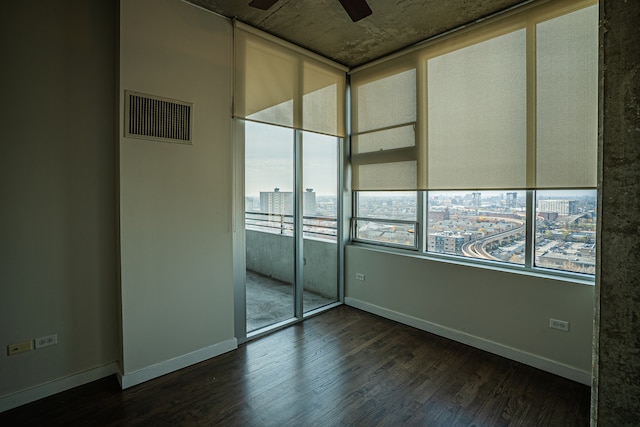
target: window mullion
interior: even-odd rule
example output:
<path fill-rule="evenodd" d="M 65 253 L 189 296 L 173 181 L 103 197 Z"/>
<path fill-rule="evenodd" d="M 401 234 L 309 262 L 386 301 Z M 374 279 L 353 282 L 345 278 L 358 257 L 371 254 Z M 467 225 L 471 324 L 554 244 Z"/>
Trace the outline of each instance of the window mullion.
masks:
<path fill-rule="evenodd" d="M 416 215 L 418 230 L 416 230 L 416 234 L 418 249 L 421 252 L 426 252 L 426 231 L 428 224 L 428 207 L 426 207 L 425 203 L 427 191 L 418 191 L 417 197 L 416 208 Z"/>
<path fill-rule="evenodd" d="M 304 256 L 303 251 L 304 245 L 303 224 L 304 220 L 303 215 L 303 191 L 302 187 L 303 167 L 303 160 L 302 130 L 294 130 L 294 195 L 293 199 L 294 203 L 294 216 L 293 220 L 294 224 L 294 255 L 295 259 L 294 270 L 294 316 L 301 320 L 303 316 L 303 295 L 304 272 L 303 268 L 304 264 Z"/>
<path fill-rule="evenodd" d="M 525 260 L 524 262 L 525 268 L 533 268 L 534 264 L 535 248 L 535 190 L 527 190 L 526 197 L 526 223 L 525 242 Z"/>

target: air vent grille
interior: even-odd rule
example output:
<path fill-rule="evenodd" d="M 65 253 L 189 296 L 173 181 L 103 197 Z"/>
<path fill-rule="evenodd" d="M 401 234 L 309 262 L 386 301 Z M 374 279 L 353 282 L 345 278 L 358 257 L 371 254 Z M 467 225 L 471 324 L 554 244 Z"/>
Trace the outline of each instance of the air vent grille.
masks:
<path fill-rule="evenodd" d="M 133 92 L 125 91 L 126 101 L 126 111 L 125 136 L 169 142 L 187 144 L 191 144 L 191 116 L 192 104 Z"/>

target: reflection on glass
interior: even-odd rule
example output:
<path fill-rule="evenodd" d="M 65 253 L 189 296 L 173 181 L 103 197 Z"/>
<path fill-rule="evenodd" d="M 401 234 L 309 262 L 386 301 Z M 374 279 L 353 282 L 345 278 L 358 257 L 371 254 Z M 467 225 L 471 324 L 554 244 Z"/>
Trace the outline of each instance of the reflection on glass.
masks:
<path fill-rule="evenodd" d="M 428 214 L 427 251 L 457 255 L 468 257 L 520 264 L 524 264 L 525 247 L 526 199 L 524 191 L 440 192 L 428 192 Z"/>
<path fill-rule="evenodd" d="M 595 274 L 596 248 L 597 190 L 554 190 L 552 191 L 537 191 L 536 205 L 535 266 L 578 273 Z"/>

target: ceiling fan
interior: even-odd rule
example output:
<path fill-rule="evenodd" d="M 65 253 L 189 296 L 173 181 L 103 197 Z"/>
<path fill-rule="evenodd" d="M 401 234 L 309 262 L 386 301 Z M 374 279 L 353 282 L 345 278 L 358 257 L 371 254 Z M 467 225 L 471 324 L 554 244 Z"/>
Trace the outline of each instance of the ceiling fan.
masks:
<path fill-rule="evenodd" d="M 345 10 L 354 23 L 372 14 L 372 11 L 365 0 L 339 0 Z M 275 4 L 279 0 L 253 0 L 248 4 L 251 6 L 263 10 L 267 10 Z"/>

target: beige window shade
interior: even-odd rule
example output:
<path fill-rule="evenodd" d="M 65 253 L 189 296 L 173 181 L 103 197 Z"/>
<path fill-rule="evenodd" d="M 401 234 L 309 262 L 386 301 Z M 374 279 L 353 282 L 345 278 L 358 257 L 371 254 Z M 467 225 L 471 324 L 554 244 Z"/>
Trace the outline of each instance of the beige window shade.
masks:
<path fill-rule="evenodd" d="M 416 118 L 416 68 L 410 68 L 390 75 L 381 79 L 359 85 L 357 79 L 352 80 L 352 86 L 357 93 L 357 122 L 354 126 L 354 133 L 358 133 L 415 122 Z"/>
<path fill-rule="evenodd" d="M 353 184 L 354 188 L 361 191 L 370 190 L 404 190 L 408 188 L 415 188 L 416 184 L 417 170 L 417 162 L 413 160 L 408 161 L 377 163 L 357 165 L 357 169 L 358 173 L 353 175 Z"/>
<path fill-rule="evenodd" d="M 430 59 L 427 64 L 428 80 L 428 181 L 430 189 L 498 189 L 525 188 L 526 180 L 526 37 L 524 30 L 519 30 Z"/>
<path fill-rule="evenodd" d="M 303 75 L 304 89 L 302 103 L 303 112 L 302 129 L 331 135 L 344 136 L 345 132 L 345 104 L 346 74 L 308 60 L 303 62 Z"/>
<path fill-rule="evenodd" d="M 240 23 L 236 23 L 234 30 L 235 44 L 235 66 L 234 117 L 288 127 L 339 136 L 345 136 L 344 122 L 346 73 L 343 67 L 317 57 L 313 54 Z"/>
<path fill-rule="evenodd" d="M 538 24 L 536 29 L 537 101 L 536 188 L 547 188 L 596 187 L 597 180 L 598 84 L 598 6 L 594 5 Z"/>
<path fill-rule="evenodd" d="M 352 100 L 352 186 L 354 190 L 443 190 L 567 188 L 596 188 L 598 89 L 598 7 L 594 1 L 558 0 L 524 7 L 430 42 L 351 72 Z"/>
<path fill-rule="evenodd" d="M 370 80 L 364 75 L 362 79 L 354 78 L 352 82 L 352 92 L 356 95 L 353 106 L 354 130 L 351 143 L 352 161 L 352 187 L 357 190 L 404 190 L 415 189 L 417 185 L 417 158 L 415 124 L 416 120 L 416 69 L 402 66 L 391 70 L 383 78 Z"/>

